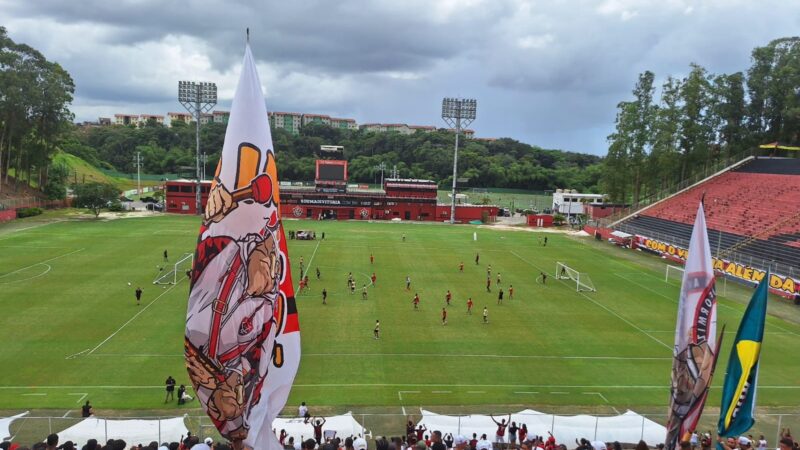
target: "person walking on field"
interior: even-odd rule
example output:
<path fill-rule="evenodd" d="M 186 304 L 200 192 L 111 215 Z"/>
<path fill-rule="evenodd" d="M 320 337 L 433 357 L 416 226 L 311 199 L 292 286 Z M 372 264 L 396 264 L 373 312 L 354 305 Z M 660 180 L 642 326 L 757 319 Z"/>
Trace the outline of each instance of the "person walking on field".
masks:
<path fill-rule="evenodd" d="M 513 291 L 514 293 L 513 285 L 510 285 L 508 291 L 509 295 L 509 299 L 512 300 L 513 300 Z"/>
<path fill-rule="evenodd" d="M 370 264 L 374 264 L 374 256 L 371 252 L 370 257 Z"/>
<path fill-rule="evenodd" d="M 478 265 L 479 263 L 479 253 L 476 253 L 475 260 L 475 264 Z"/>
<path fill-rule="evenodd" d="M 379 320 L 376 320 L 376 323 L 374 329 L 374 339 L 379 339 L 380 335 L 380 324 Z"/>
<path fill-rule="evenodd" d="M 168 262 L 168 251 L 166 248 L 163 252 L 163 260 L 165 263 Z"/>
<path fill-rule="evenodd" d="M 497 284 L 500 285 L 501 283 L 501 275 L 498 271 L 497 276 Z"/>
<path fill-rule="evenodd" d="M 406 283 L 406 290 L 409 291 L 410 291 L 411 280 L 410 276 L 407 276 L 405 281 Z"/>
<path fill-rule="evenodd" d="M 322 294 L 322 304 L 324 305 L 328 303 L 326 303 L 327 295 L 327 290 L 324 288 L 323 287 Z"/>
<path fill-rule="evenodd" d="M 500 305 L 502 304 L 504 293 L 502 288 L 499 289 L 497 304 Z"/>
<path fill-rule="evenodd" d="M 464 265 L 463 260 L 461 263 L 460 261 L 459 268 L 459 272 L 463 273 Z"/>
<path fill-rule="evenodd" d="M 452 295 L 450 290 L 447 290 L 446 295 L 446 303 L 449 307 L 451 303 L 451 301 Z"/>
<path fill-rule="evenodd" d="M 373 272 L 371 278 L 372 285 L 375 286 L 376 284 L 376 276 L 375 272 Z"/>
<path fill-rule="evenodd" d="M 420 298 L 417 292 L 412 300 L 414 310 L 418 310 L 418 306 L 420 302 Z"/>
<path fill-rule="evenodd" d="M 487 277 L 486 290 L 487 292 L 491 292 L 491 276 Z"/>
<path fill-rule="evenodd" d="M 470 315 L 471 315 L 471 310 L 473 306 L 473 302 L 471 298 L 472 297 L 470 297 L 467 302 L 467 314 Z"/>
<path fill-rule="evenodd" d="M 316 270 L 316 276 L 317 280 L 320 280 L 321 275 L 319 267 L 317 267 Z"/>
<path fill-rule="evenodd" d="M 447 324 L 447 312 L 446 308 L 443 307 L 442 310 L 442 324 L 443 326 Z"/>
<path fill-rule="evenodd" d="M 141 287 L 137 287 L 137 288 L 135 291 L 135 295 L 137 303 L 137 307 L 138 305 L 139 307 L 142 294 L 143 291 L 142 291 Z"/>
<path fill-rule="evenodd" d="M 367 288 L 367 287 L 364 283 L 362 290 L 362 300 L 367 300 L 368 295 Z"/>
<path fill-rule="evenodd" d="M 484 324 L 488 324 L 488 308 L 485 306 L 483 310 L 483 322 Z"/>

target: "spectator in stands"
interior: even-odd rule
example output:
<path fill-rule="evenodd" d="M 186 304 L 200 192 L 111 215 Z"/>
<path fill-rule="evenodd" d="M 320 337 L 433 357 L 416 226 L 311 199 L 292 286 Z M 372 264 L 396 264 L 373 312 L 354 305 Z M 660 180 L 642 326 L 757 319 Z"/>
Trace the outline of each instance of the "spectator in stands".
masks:
<path fill-rule="evenodd" d="M 519 428 L 515 422 L 511 422 L 511 424 L 508 428 L 508 437 L 509 443 L 511 448 L 516 448 L 516 443 L 517 435 Z M 499 301 L 502 301 L 502 288 L 501 290 L 500 299 Z M 499 279 L 499 273 L 498 276 Z"/>
<path fill-rule="evenodd" d="M 492 450 L 493 448 L 492 444 L 487 438 L 486 434 L 482 434 L 480 439 L 476 444 L 476 450 Z"/>
<path fill-rule="evenodd" d="M 53 434 L 48 435 L 46 441 L 46 446 L 47 450 L 56 450 L 58 445 L 59 438 L 58 435 L 53 433 Z"/>
<path fill-rule="evenodd" d="M 82 447 L 82 450 L 98 450 L 98 443 L 96 439 L 89 439 L 86 444 Z M 165 448 L 165 450 L 169 450 L 167 449 Z"/>
<path fill-rule="evenodd" d="M 319 445 L 322 445 L 323 441 L 322 440 L 323 432 L 322 428 L 326 421 L 326 419 L 319 417 L 312 421 L 312 425 L 314 430 L 314 438 Z"/>
<path fill-rule="evenodd" d="M 302 450 L 313 450 L 315 449 L 316 443 L 314 439 L 308 439 L 304 441 L 302 446 Z"/>
<path fill-rule="evenodd" d="M 443 442 L 442 437 L 442 433 L 438 430 L 434 430 L 431 436 L 431 450 L 447 450 Z"/>
<path fill-rule="evenodd" d="M 453 447 L 454 438 L 452 434 L 448 433 L 444 435 L 443 440 L 444 444 L 445 444 L 447 449 L 449 449 Z"/>
<path fill-rule="evenodd" d="M 504 444 L 504 438 L 508 424 L 507 420 L 502 418 L 500 422 L 496 421 L 493 415 L 490 416 L 493 422 L 497 425 L 497 429 L 495 438 L 495 442 L 500 444 L 500 445 Z M 510 422 L 510 415 L 509 413 L 508 418 Z"/>
<path fill-rule="evenodd" d="M 790 437 L 782 437 L 779 442 L 779 450 L 791 450 L 795 447 L 795 443 L 794 443 L 792 438 Z"/>
<path fill-rule="evenodd" d="M 462 435 L 459 435 L 454 438 L 453 439 L 452 444 L 452 448 L 455 450 L 466 450 L 469 443 L 467 439 Z"/>
<path fill-rule="evenodd" d="M 356 450 L 367 450 L 367 443 L 365 439 L 360 436 L 354 440 L 353 443 L 353 449 Z"/>
<path fill-rule="evenodd" d="M 65 443 L 57 447 L 60 450 L 75 450 L 75 447 L 73 442 L 71 441 L 66 441 Z"/>

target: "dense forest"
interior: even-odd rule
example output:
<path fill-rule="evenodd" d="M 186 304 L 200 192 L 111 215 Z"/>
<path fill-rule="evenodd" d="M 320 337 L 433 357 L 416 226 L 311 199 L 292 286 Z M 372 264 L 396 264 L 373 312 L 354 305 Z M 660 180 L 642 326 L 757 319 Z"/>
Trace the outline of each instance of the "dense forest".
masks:
<path fill-rule="evenodd" d="M 73 98 L 74 86 L 72 78 L 59 64 L 47 60 L 41 53 L 27 45 L 16 43 L 8 37 L 6 29 L 0 26 L 0 179 L 0 191 L 10 180 L 10 175 L 14 173 L 14 181 L 18 183 L 20 179 L 40 187 L 52 198 L 63 198 L 66 194 L 65 184 L 68 173 L 61 167 L 52 167 L 51 161 L 61 138 L 72 126 L 73 115 L 68 108 Z"/>
<path fill-rule="evenodd" d="M 348 163 L 349 178 L 354 182 L 370 183 L 380 179 L 379 165 L 383 162 L 387 174 L 396 166 L 399 176 L 404 177 L 433 179 L 445 186 L 452 184 L 452 173 L 454 136 L 452 132 L 442 131 L 409 135 L 342 130 L 322 125 L 313 124 L 303 127 L 299 135 L 293 135 L 281 129 L 272 130 L 281 180 L 310 181 L 314 178 L 314 163 L 321 145 L 342 145 Z M 459 177 L 469 179 L 463 186 L 499 187 L 544 190 L 562 188 L 595 191 L 602 172 L 597 156 L 543 149 L 508 139 L 487 142 L 461 139 L 459 149 Z M 141 128 L 118 126 L 98 127 L 76 130 L 62 145 L 63 149 L 101 167 L 112 168 L 122 172 L 134 171 L 134 154 L 141 153 L 144 171 L 148 173 L 178 173 L 183 168 L 194 167 L 195 149 L 195 127 L 180 123 L 169 128 L 151 122 Z M 216 122 L 201 126 L 201 152 L 208 154 L 207 173 L 213 173 L 224 139 L 225 126 Z"/>
<path fill-rule="evenodd" d="M 777 141 L 795 145 L 800 139 L 800 37 L 776 39 L 752 51 L 752 63 L 746 73 L 712 74 L 700 65 L 691 63 L 687 76 L 680 78 L 668 76 L 657 90 L 655 83 L 655 73 L 648 71 L 640 74 L 632 92 L 634 98 L 618 103 L 615 132 L 608 137 L 609 147 L 601 187 L 613 200 L 637 203 L 641 200 L 705 170 L 720 162 L 734 162 L 760 144 Z"/>

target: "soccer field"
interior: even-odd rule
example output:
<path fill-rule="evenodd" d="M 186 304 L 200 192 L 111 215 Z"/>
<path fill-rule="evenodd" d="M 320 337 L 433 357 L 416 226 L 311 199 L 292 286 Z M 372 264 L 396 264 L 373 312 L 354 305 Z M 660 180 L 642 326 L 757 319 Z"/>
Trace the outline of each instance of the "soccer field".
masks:
<path fill-rule="evenodd" d="M 665 283 L 663 265 L 649 256 L 622 257 L 620 249 L 597 245 L 589 240 L 549 233 L 547 247 L 540 246 L 538 233 L 436 224 L 286 221 L 286 230 L 312 229 L 325 240 L 289 242 L 292 269 L 296 280 L 301 255 L 310 274 L 310 290 L 297 295 L 304 352 L 289 403 L 338 407 L 392 407 L 394 413 L 409 407 L 447 405 L 535 405 L 538 409 L 567 405 L 591 407 L 666 409 L 679 282 Z M 181 352 L 188 287 L 185 277 L 173 287 L 152 285 L 165 248 L 172 261 L 193 250 L 199 223 L 196 217 L 165 215 L 142 218 L 0 225 L 0 366 L 4 367 L 0 390 L 0 404 L 5 409 L 74 409 L 84 397 L 103 410 L 163 408 L 163 383 L 168 374 L 188 385 Z M 758 402 L 764 406 L 796 406 L 800 393 L 798 349 L 800 345 L 800 326 L 770 315 L 763 350 Z M 721 381 L 730 344 L 745 304 L 721 297 L 718 322 L 729 326 L 709 405 L 718 406 Z M 598 292 L 576 292 L 574 281 L 553 278 L 557 260 L 589 274 Z M 446 327 L 440 322 L 447 289 L 454 293 Z M 347 273 L 353 272 L 358 288 L 352 296 L 347 289 Z M 506 294 L 502 305 L 497 305 L 498 271 Z M 381 340 L 372 339 L 374 320 L 381 319 Z M 487 265 L 492 268 L 492 293 L 486 292 Z M 141 306 L 135 305 L 135 286 L 144 288 Z M 415 312 L 411 300 L 415 292 L 421 296 L 420 310 Z M 473 315 L 466 315 L 466 298 L 474 299 Z M 536 281 L 540 271 L 550 274 L 545 285 Z M 484 305 L 489 309 L 489 324 L 481 323 Z M 368 300 L 361 299 L 361 285 L 368 284 Z M 328 290 L 328 305 L 322 305 L 320 291 Z M 405 276 L 411 277 L 411 291 L 405 290 Z M 514 289 L 514 299 L 507 298 L 510 284 Z M 316 280 L 315 269 L 320 268 L 321 280 Z M 369 285 L 374 271 L 378 282 Z"/>

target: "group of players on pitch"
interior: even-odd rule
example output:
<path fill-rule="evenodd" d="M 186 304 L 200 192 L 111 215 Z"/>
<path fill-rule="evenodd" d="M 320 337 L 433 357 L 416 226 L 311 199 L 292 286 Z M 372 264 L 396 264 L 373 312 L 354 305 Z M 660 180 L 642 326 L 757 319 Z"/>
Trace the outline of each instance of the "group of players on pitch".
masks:
<path fill-rule="evenodd" d="M 448 324 L 448 314 L 447 307 L 451 306 L 453 296 L 449 288 L 445 294 L 445 305 L 441 311 L 441 322 L 443 326 Z M 300 288 L 298 293 L 308 289 L 308 277 L 305 273 L 303 258 L 301 255 L 300 260 Z M 496 284 L 498 288 L 497 304 L 502 305 L 506 293 L 502 287 L 502 277 L 499 271 L 496 275 Z M 351 295 L 356 292 L 356 283 L 352 272 L 349 272 L 347 279 L 347 287 Z M 486 292 L 492 292 L 492 266 L 488 264 L 486 275 Z M 415 293 L 411 301 L 414 311 L 420 311 L 421 300 L 419 293 Z M 374 339 L 380 339 L 380 321 L 376 320 L 373 332 Z M 483 324 L 489 324 L 489 312 L 488 307 L 484 306 L 482 314 Z M 471 316 L 474 303 L 470 296 L 466 302 L 467 309 L 466 314 Z M 368 286 L 364 284 L 361 290 L 362 300 L 368 300 Z M 327 305 L 328 290 L 323 288 L 321 292 L 323 305 Z M 542 272 L 536 281 L 546 285 L 547 274 Z M 405 285 L 406 291 L 411 291 L 411 278 L 409 274 L 405 279 Z M 514 299 L 514 289 L 511 283 L 508 287 L 508 299 Z M 373 270 L 370 279 L 372 286 L 376 285 L 377 279 L 376 274 Z M 475 253 L 475 265 L 480 265 L 480 253 Z M 460 261 L 458 268 L 460 273 L 464 273 L 464 262 Z M 374 265 L 375 261 L 374 255 L 370 253 L 370 265 Z M 316 267 L 316 277 L 320 280 L 320 269 Z M 405 242 L 405 235 L 403 235 L 402 241 Z"/>

